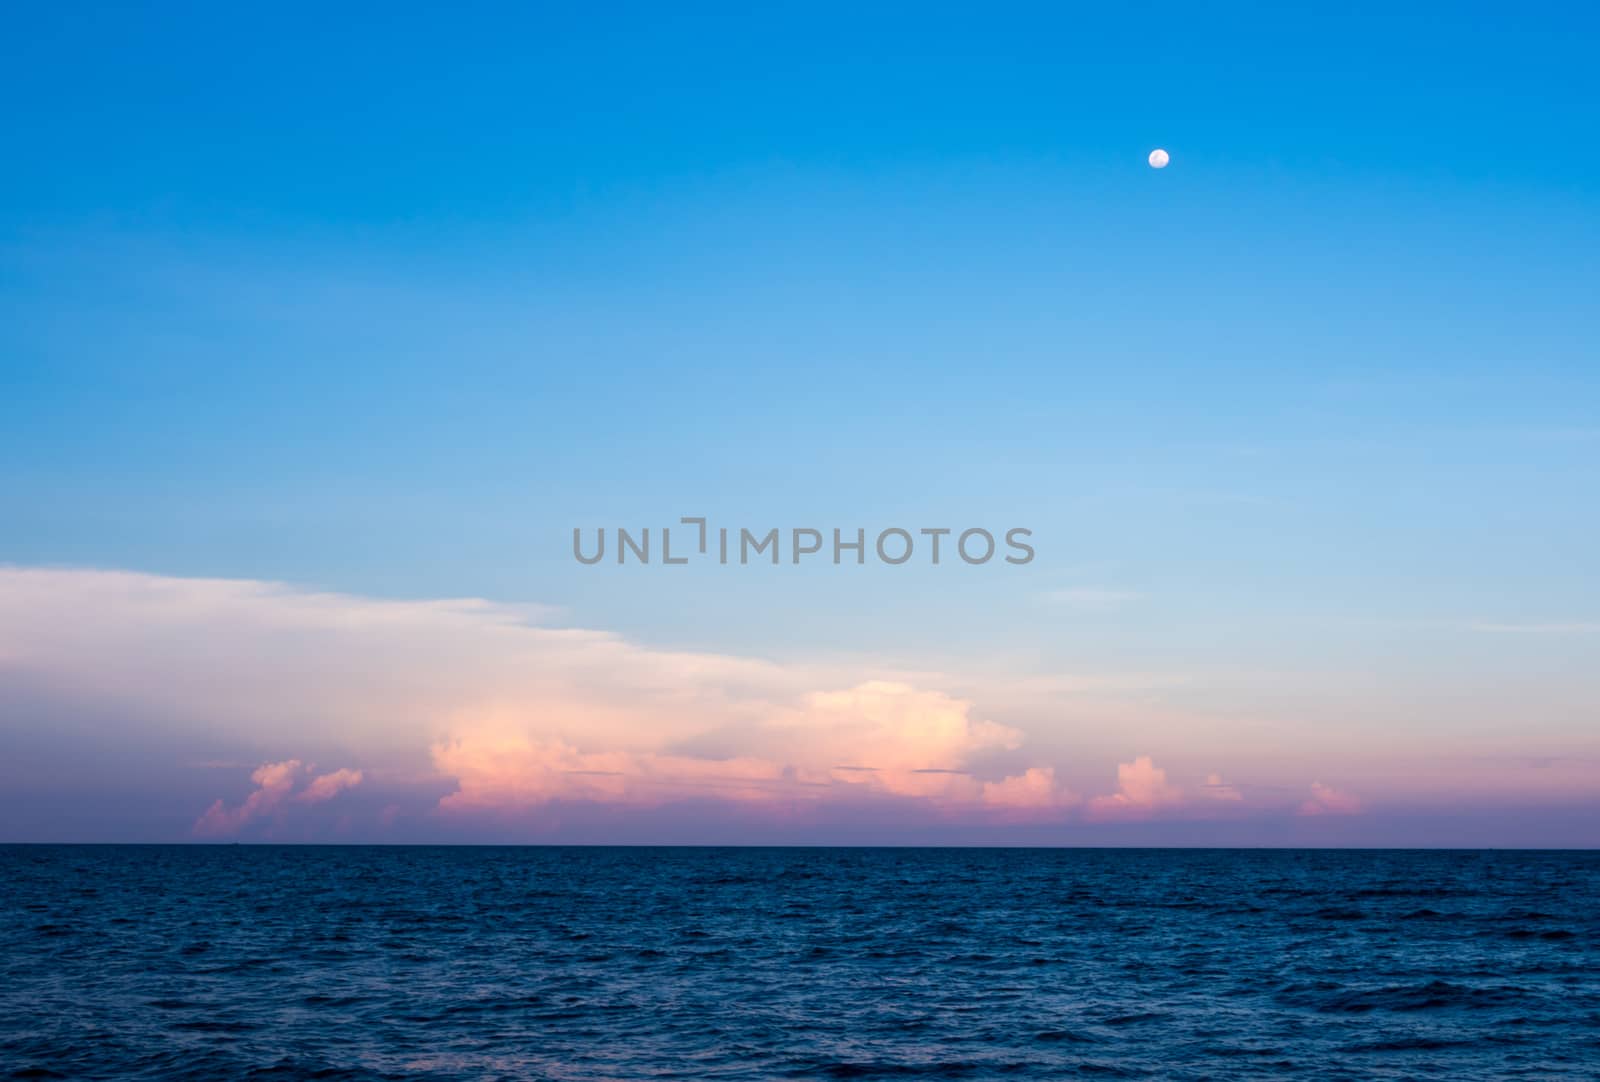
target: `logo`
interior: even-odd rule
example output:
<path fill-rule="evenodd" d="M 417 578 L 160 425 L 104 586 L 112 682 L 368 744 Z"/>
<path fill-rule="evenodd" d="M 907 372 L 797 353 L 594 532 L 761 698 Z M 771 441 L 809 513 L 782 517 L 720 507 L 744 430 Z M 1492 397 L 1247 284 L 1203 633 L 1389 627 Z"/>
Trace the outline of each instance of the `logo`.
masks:
<path fill-rule="evenodd" d="M 870 536 L 864 527 L 824 530 L 812 527 L 768 528 L 757 532 L 745 527 L 712 527 L 704 517 L 682 517 L 676 527 L 595 529 L 573 528 L 573 556 L 580 564 L 639 564 L 684 565 L 694 562 L 713 562 L 720 565 L 831 563 L 865 565 L 870 561 L 895 566 L 911 563 L 984 565 L 996 560 L 1013 565 L 1031 564 L 1035 556 L 1030 528 L 1015 527 L 996 532 L 979 526 L 958 530 L 949 527 L 885 528 Z"/>

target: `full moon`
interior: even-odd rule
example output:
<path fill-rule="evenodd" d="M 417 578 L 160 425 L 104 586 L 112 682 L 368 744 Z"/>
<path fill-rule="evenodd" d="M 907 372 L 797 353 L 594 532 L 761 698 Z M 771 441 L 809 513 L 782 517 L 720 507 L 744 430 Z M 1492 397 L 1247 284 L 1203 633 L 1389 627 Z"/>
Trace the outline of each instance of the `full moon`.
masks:
<path fill-rule="evenodd" d="M 1160 147 L 1150 152 L 1148 159 L 1149 164 L 1152 168 L 1161 169 L 1167 166 L 1170 160 L 1168 152 Z"/>

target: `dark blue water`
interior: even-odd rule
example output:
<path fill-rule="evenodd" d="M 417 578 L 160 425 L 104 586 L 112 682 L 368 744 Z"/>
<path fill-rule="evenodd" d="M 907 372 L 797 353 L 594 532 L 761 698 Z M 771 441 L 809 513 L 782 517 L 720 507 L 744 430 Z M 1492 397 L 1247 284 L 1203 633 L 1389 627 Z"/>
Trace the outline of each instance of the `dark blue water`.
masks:
<path fill-rule="evenodd" d="M 792 850 L 172 847 L 0 847 L 0 1077 L 412 1079 L 1263 1078 L 1600 1078 L 1600 854 L 1283 851 Z"/>

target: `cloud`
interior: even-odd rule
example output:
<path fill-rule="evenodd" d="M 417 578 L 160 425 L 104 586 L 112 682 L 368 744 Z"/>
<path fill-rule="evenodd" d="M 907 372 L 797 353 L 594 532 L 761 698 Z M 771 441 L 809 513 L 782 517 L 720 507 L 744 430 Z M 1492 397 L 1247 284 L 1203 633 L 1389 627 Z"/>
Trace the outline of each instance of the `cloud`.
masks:
<path fill-rule="evenodd" d="M 1073 807 L 1082 802 L 1067 786 L 1057 783 L 1054 767 L 1030 767 L 1022 774 L 983 784 L 982 803 L 987 807 L 1006 813 L 1008 818 L 1033 817 Z"/>
<path fill-rule="evenodd" d="M 1139 756 L 1131 762 L 1117 764 L 1118 788 L 1116 793 L 1091 799 L 1088 809 L 1089 816 L 1094 819 L 1136 818 L 1145 816 L 1157 810 L 1174 807 L 1182 803 L 1183 795 L 1178 787 L 1168 782 L 1165 771 L 1155 765 L 1149 756 Z"/>
<path fill-rule="evenodd" d="M 710 799 L 750 808 L 822 802 L 898 801 L 937 817 L 1070 806 L 1072 799 L 1049 762 L 1027 759 L 1023 732 L 980 716 L 971 701 L 864 663 L 799 664 L 725 654 L 654 649 L 602 631 L 544 626 L 550 610 L 475 600 L 395 601 L 326 593 L 249 580 L 183 579 L 123 572 L 0 568 L 0 657 L 48 694 L 157 727 L 190 762 L 258 746 L 267 732 L 282 757 L 258 771 L 257 790 L 236 807 L 216 801 L 194 826 L 203 835 L 227 834 L 296 806 L 322 803 L 362 781 L 362 772 L 351 767 L 299 783 L 310 758 L 352 754 L 369 770 L 436 792 L 437 811 L 453 818 L 531 814 L 552 803 L 577 801 L 640 807 Z"/>
<path fill-rule="evenodd" d="M 749 804 L 854 800 L 872 797 L 906 798 L 946 807 L 1066 807 L 1072 800 L 1049 768 L 1029 768 L 1021 774 L 989 782 L 978 780 L 966 767 L 983 751 L 1018 749 L 1023 738 L 1017 730 L 971 717 L 971 704 L 945 694 L 890 681 L 867 681 L 850 689 L 807 693 L 792 705 L 777 704 L 736 733 L 717 734 L 718 753 L 666 748 L 588 748 L 553 734 L 539 716 L 505 709 L 456 718 L 449 736 L 433 745 L 432 760 L 440 774 L 456 779 L 457 789 L 440 803 L 445 811 L 502 811 L 535 807 L 562 800 L 586 800 L 654 806 L 689 796 L 708 796 Z"/>
<path fill-rule="evenodd" d="M 766 799 L 790 787 L 780 766 L 750 758 L 710 759 L 625 751 L 583 751 L 558 738 L 542 736 L 531 721 L 476 721 L 433 746 L 432 759 L 439 773 L 453 779 L 457 789 L 440 800 L 440 808 L 448 812 L 506 812 L 535 808 L 560 800 L 652 805 L 693 796 L 705 796 L 733 800 Z"/>
<path fill-rule="evenodd" d="M 1311 796 L 1297 809 L 1300 816 L 1340 815 L 1352 815 L 1361 813 L 1363 809 L 1362 802 L 1353 795 L 1315 781 L 1311 786 Z"/>
<path fill-rule="evenodd" d="M 1242 801 L 1242 795 L 1237 786 L 1225 783 L 1221 775 L 1217 773 L 1212 773 L 1207 775 L 1205 782 L 1201 789 L 1201 794 L 1211 800 L 1233 802 Z"/>
<path fill-rule="evenodd" d="M 331 799 L 341 791 L 358 785 L 362 779 L 362 771 L 345 768 L 315 777 L 298 793 L 293 792 L 295 784 L 306 769 L 300 760 L 293 759 L 280 762 L 263 764 L 250 775 L 256 787 L 237 808 L 228 808 L 222 799 L 216 800 L 194 824 L 193 833 L 199 836 L 213 837 L 237 834 L 244 826 L 268 816 L 288 800 L 310 804 L 320 803 Z"/>
<path fill-rule="evenodd" d="M 27 753 L 10 756 L 0 783 L 37 773 L 40 786 L 0 785 L 0 819 L 20 823 L 35 790 L 78 809 L 91 837 L 96 813 L 108 821 L 112 786 L 149 811 L 152 836 L 226 836 L 280 827 L 307 838 L 347 815 L 372 838 L 389 822 L 412 837 L 507 838 L 558 827 L 567 808 L 596 822 L 643 823 L 675 840 L 669 825 L 719 815 L 756 840 L 773 820 L 928 824 L 1087 820 L 1351 813 L 1361 802 L 1328 786 L 1268 797 L 1281 777 L 1361 776 L 1366 800 L 1423 794 L 1438 808 L 1488 799 L 1551 804 L 1593 800 L 1596 755 L 1582 731 L 1569 728 L 1539 743 L 1520 732 L 1418 782 L 1415 765 L 1438 748 L 1392 727 L 1334 736 L 1325 728 L 1286 733 L 1294 718 L 1267 717 L 1206 727 L 1167 700 L 1228 693 L 1193 676 L 1179 682 L 1138 672 L 1079 675 L 1006 669 L 1038 659 L 974 658 L 959 676 L 847 657 L 818 662 L 651 647 L 605 631 L 551 625 L 550 610 L 476 600 L 389 600 L 308 590 L 268 582 L 0 566 L 0 743 Z M 1115 786 L 1103 782 L 1115 760 L 1111 740 L 1161 752 L 1165 770 L 1146 754 L 1117 764 Z M 1249 774 L 1247 790 L 1217 776 L 1199 781 L 1217 761 Z M 1519 765 L 1544 753 L 1565 758 L 1539 771 Z M 239 779 L 239 791 L 217 788 L 221 776 Z M 1561 702 L 1575 717 L 1587 702 Z"/>
<path fill-rule="evenodd" d="M 335 771 L 315 777 L 294 799 L 302 803 L 313 804 L 321 803 L 331 799 L 344 790 L 354 788 L 363 781 L 363 771 L 347 768 L 342 768 Z"/>

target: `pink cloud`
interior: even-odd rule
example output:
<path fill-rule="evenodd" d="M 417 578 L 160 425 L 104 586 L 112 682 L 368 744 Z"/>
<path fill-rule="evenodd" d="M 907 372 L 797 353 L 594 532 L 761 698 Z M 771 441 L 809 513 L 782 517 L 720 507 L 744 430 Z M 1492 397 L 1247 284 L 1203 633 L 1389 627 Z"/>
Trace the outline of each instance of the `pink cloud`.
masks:
<path fill-rule="evenodd" d="M 257 786 L 238 807 L 229 808 L 222 799 L 216 800 L 196 822 L 191 830 L 197 835 L 214 837 L 234 834 L 250 823 L 268 816 L 288 800 L 303 803 L 320 803 L 361 782 L 362 772 L 345 768 L 315 777 L 296 794 L 293 787 L 306 769 L 300 760 L 292 759 L 262 765 L 252 772 L 251 779 Z"/>
<path fill-rule="evenodd" d="M 969 768 L 974 757 L 987 751 L 1016 749 L 1022 737 L 1015 729 L 972 717 L 970 702 L 893 681 L 867 681 L 849 689 L 807 693 L 792 705 L 772 704 L 735 731 L 720 734 L 717 751 L 690 752 L 666 746 L 643 726 L 632 734 L 635 747 L 608 747 L 550 734 L 551 722 L 513 710 L 494 710 L 458 717 L 450 736 L 433 745 L 434 769 L 456 780 L 458 789 L 440 802 L 444 811 L 508 811 L 563 799 L 652 806 L 687 797 L 710 797 L 745 803 L 844 801 L 886 797 L 916 800 L 947 808 L 1051 808 L 1068 806 L 1077 799 L 1056 782 L 1052 768 L 1036 767 L 997 781 L 982 782 Z"/>
<path fill-rule="evenodd" d="M 780 765 L 747 758 L 718 759 L 622 751 L 582 751 L 558 739 L 541 738 L 528 732 L 476 727 L 434 746 L 433 759 L 438 772 L 456 779 L 458 790 L 439 801 L 446 812 L 505 811 L 538 806 L 557 800 L 653 805 L 684 797 L 711 796 L 731 800 L 761 799 L 794 789 L 795 778 L 786 778 Z"/>
<path fill-rule="evenodd" d="M 299 802 L 310 804 L 320 803 L 331 799 L 339 793 L 347 789 L 353 788 L 362 782 L 364 776 L 360 770 L 342 768 L 335 771 L 315 777 L 304 789 L 295 795 L 294 799 Z"/>
<path fill-rule="evenodd" d="M 1228 802 L 1240 802 L 1243 798 L 1237 786 L 1225 782 L 1220 774 L 1214 772 L 1207 775 L 1205 782 L 1201 789 L 1201 795 L 1210 800 Z"/>
<path fill-rule="evenodd" d="M 1302 816 L 1335 815 L 1352 815 L 1361 813 L 1363 809 L 1362 802 L 1354 795 L 1319 782 L 1314 782 L 1311 787 L 1311 797 L 1299 806 L 1298 814 Z"/>
<path fill-rule="evenodd" d="M 405 791 L 373 796 L 372 812 L 403 795 L 408 824 L 448 791 L 440 809 L 449 815 L 516 814 L 564 800 L 652 808 L 677 800 L 722 800 L 742 809 L 817 802 L 900 801 L 936 818 L 1056 815 L 1078 806 L 1090 820 L 1179 814 L 1209 817 L 1353 814 L 1363 801 L 1320 782 L 1301 798 L 1267 799 L 1285 781 L 1330 771 L 1363 779 L 1363 798 L 1416 797 L 1442 807 L 1472 799 L 1591 800 L 1597 783 L 1593 740 L 1576 743 L 1569 730 L 1510 736 L 1422 771 L 1437 759 L 1437 745 L 1398 730 L 1371 744 L 1309 725 L 1263 742 L 1259 731 L 1241 723 L 1194 724 L 1196 715 L 1143 702 L 1149 674 L 1031 674 L 997 666 L 940 673 L 937 655 L 915 659 L 933 672 L 890 668 L 870 657 L 830 654 L 779 662 L 744 654 L 661 649 L 611 632 L 551 625 L 548 611 L 471 599 L 406 601 L 324 593 L 253 580 L 201 580 L 112 571 L 0 568 L 0 676 L 61 710 L 86 718 L 127 717 L 184 760 L 256 744 L 263 732 L 301 757 L 261 765 L 252 788 L 210 805 L 193 829 L 217 837 L 319 808 L 325 817 L 350 788 L 403 778 Z M 1066 787 L 1066 763 L 1114 763 L 1108 739 L 1162 751 L 1183 789 L 1146 755 L 1118 765 L 1114 791 L 1085 804 Z M 1222 755 L 1253 780 L 1245 790 L 1203 770 Z M 304 761 L 344 756 L 367 767 L 312 776 Z"/>
<path fill-rule="evenodd" d="M 1005 812 L 1009 818 L 1034 816 L 1076 806 L 1082 800 L 1068 788 L 1057 781 L 1053 767 L 1030 767 L 1024 773 L 984 784 L 982 788 L 982 803 L 987 807 Z"/>
<path fill-rule="evenodd" d="M 1157 810 L 1178 805 L 1182 802 L 1183 795 L 1180 789 L 1167 781 L 1166 772 L 1155 765 L 1149 756 L 1138 756 L 1131 762 L 1117 764 L 1118 790 L 1115 794 L 1093 798 L 1088 807 L 1089 818 L 1096 819 L 1139 818 Z"/>

